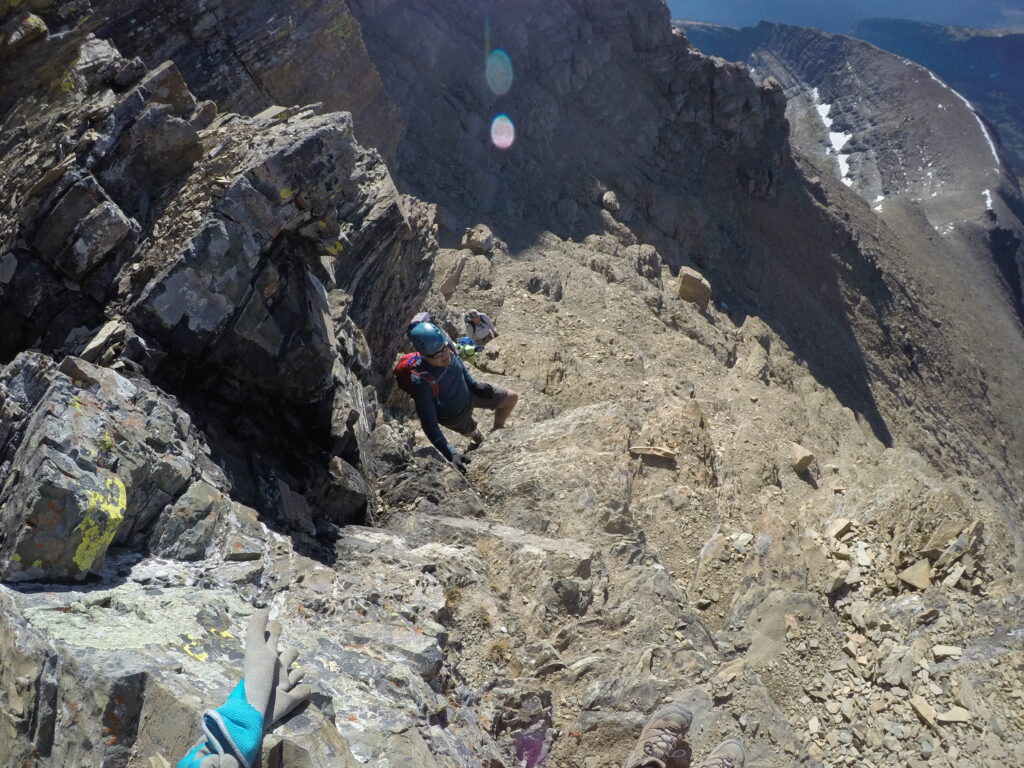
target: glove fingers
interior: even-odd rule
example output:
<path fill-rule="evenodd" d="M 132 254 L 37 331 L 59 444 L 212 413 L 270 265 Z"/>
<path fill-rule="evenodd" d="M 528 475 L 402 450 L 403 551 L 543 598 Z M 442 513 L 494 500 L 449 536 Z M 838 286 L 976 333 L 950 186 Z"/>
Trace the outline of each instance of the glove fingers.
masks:
<path fill-rule="evenodd" d="M 289 689 L 291 689 L 304 678 L 306 670 L 301 666 L 297 666 L 288 672 L 287 678 L 289 685 Z"/>
<path fill-rule="evenodd" d="M 235 758 L 229 755 L 213 755 L 204 759 L 200 764 L 199 768 L 239 768 L 239 764 Z"/>
<path fill-rule="evenodd" d="M 269 609 L 261 609 L 254 612 L 251 617 L 247 628 L 246 639 L 246 648 L 254 648 L 258 644 L 262 643 L 264 639 L 264 634 L 266 630 L 269 617 Z"/>
<path fill-rule="evenodd" d="M 287 649 L 280 654 L 279 659 L 282 669 L 286 671 L 288 670 L 298 657 L 298 651 L 292 648 L 291 649 Z"/>
<path fill-rule="evenodd" d="M 311 686 L 307 684 L 303 684 L 296 687 L 292 690 L 288 692 L 288 701 L 279 716 L 279 719 L 284 717 L 303 704 L 310 696 L 312 692 Z"/>
<path fill-rule="evenodd" d="M 282 629 L 280 622 L 276 621 L 269 621 L 266 626 L 266 644 L 276 655 L 277 651 L 277 648 Z"/>

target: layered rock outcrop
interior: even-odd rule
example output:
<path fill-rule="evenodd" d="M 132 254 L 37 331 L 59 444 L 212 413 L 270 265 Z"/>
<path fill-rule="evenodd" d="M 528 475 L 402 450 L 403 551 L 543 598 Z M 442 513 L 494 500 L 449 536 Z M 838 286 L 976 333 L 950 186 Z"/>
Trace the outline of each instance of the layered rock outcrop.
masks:
<path fill-rule="evenodd" d="M 361 127 L 360 140 L 390 158 L 404 129 L 396 108 L 383 88 L 376 68 L 367 55 L 360 26 L 344 2 L 322 3 L 185 2 L 152 7 L 143 15 L 134 0 L 100 0 L 91 4 L 103 20 L 98 32 L 122 50 L 139 57 L 151 68 L 169 59 L 174 61 L 195 93 L 214 101 L 223 109 L 251 115 L 274 105 L 321 103 L 325 111 L 349 111 Z"/>

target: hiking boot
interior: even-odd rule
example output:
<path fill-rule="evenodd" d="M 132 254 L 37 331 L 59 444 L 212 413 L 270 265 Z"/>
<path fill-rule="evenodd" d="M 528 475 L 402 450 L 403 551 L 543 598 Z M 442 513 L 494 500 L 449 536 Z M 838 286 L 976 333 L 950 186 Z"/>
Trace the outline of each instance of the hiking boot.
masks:
<path fill-rule="evenodd" d="M 635 747 L 623 764 L 624 768 L 671 768 L 689 753 L 683 747 L 683 739 L 692 721 L 692 716 L 689 710 L 678 704 L 672 703 L 664 706 L 655 712 L 648 720 L 642 731 Z"/>
<path fill-rule="evenodd" d="M 478 429 L 470 435 L 470 442 L 467 447 L 466 451 L 467 453 L 475 450 L 481 446 L 484 440 L 483 434 Z"/>
<path fill-rule="evenodd" d="M 740 741 L 732 738 L 719 744 L 697 768 L 743 768 L 745 759 L 745 751 Z"/>

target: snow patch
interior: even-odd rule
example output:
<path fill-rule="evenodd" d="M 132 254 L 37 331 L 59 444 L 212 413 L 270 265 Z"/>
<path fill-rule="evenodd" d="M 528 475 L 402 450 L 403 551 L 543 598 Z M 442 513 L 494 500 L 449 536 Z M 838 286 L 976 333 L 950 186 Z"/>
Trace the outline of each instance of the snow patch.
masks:
<path fill-rule="evenodd" d="M 989 189 L 986 189 L 982 192 L 986 202 L 986 210 L 993 210 L 992 201 L 992 196 Z"/>
<path fill-rule="evenodd" d="M 842 149 L 853 136 L 846 133 L 829 131 L 829 140 L 836 155 L 840 170 L 840 179 L 847 187 L 852 186 L 853 181 L 849 176 L 850 168 L 849 159 L 850 155 L 841 153 Z M 820 94 L 816 87 L 811 90 L 810 94 L 816 105 L 816 110 L 826 129 L 830 129 L 834 122 L 829 116 L 832 105 L 819 102 Z"/>
<path fill-rule="evenodd" d="M 832 145 L 836 152 L 840 152 L 845 145 L 852 137 L 850 134 L 834 132 L 829 132 L 829 138 Z"/>
<path fill-rule="evenodd" d="M 938 78 L 934 73 L 929 70 L 928 72 L 931 78 L 935 81 L 958 97 L 967 107 L 971 112 L 975 118 L 998 166 L 999 162 L 999 158 L 997 150 L 993 140 L 987 128 L 976 110 L 969 100 Z"/>
<path fill-rule="evenodd" d="M 881 195 L 878 195 L 874 201 L 874 203 L 879 203 L 885 200 L 885 196 L 880 194 Z"/>
<path fill-rule="evenodd" d="M 833 120 L 828 117 L 832 105 L 828 104 L 817 104 L 817 110 L 822 121 L 826 127 L 831 127 Z"/>
<path fill-rule="evenodd" d="M 811 97 L 816 106 L 816 110 L 826 127 L 831 127 L 833 120 L 828 117 L 831 110 L 832 104 L 820 103 L 820 93 L 817 87 L 814 87 L 810 92 Z"/>

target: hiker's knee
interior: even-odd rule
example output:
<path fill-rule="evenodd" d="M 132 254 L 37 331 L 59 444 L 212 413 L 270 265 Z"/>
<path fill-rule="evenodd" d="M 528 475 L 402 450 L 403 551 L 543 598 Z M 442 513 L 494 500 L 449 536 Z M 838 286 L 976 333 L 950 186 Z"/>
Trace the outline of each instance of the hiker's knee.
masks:
<path fill-rule="evenodd" d="M 514 407 L 518 401 L 518 394 L 516 391 L 509 389 L 505 397 L 502 401 L 499 407 L 503 409 L 510 409 Z"/>

